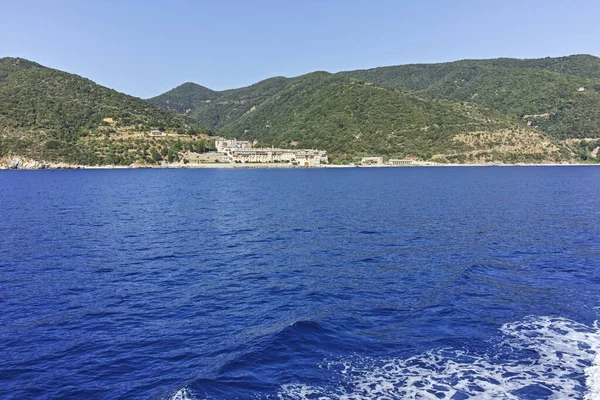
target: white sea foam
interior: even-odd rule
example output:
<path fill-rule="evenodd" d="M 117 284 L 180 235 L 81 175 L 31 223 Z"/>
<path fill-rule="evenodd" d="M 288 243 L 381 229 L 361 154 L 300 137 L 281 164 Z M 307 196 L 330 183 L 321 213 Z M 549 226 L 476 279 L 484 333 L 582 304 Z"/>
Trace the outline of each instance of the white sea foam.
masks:
<path fill-rule="evenodd" d="M 487 354 L 475 354 L 458 350 L 440 349 L 404 359 L 375 360 L 362 358 L 328 363 L 326 367 L 335 372 L 334 384 L 327 388 L 296 384 L 284 385 L 278 395 L 280 399 L 400 399 L 464 399 L 468 398 L 487 399 L 517 399 L 529 390 L 529 397 L 560 399 L 569 398 L 600 399 L 600 330 L 596 324 L 592 327 L 561 318 L 540 317 L 504 325 L 501 329 L 502 337 Z"/>
<path fill-rule="evenodd" d="M 174 393 L 169 397 L 169 400 L 196 400 L 196 398 L 193 393 L 190 389 L 184 387 L 180 389 Z"/>
<path fill-rule="evenodd" d="M 584 400 L 595 400 L 600 399 L 600 343 L 598 343 L 598 339 L 597 337 L 594 350 L 596 351 L 595 358 L 592 365 L 586 368 L 586 380 L 587 392 Z M 600 329 L 597 322 L 594 325 L 596 332 L 600 332 Z"/>

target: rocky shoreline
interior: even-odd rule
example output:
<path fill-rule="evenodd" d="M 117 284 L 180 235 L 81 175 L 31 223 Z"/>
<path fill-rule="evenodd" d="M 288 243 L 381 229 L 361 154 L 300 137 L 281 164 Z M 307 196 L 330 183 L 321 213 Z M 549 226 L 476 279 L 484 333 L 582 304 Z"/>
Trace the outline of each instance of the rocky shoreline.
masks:
<path fill-rule="evenodd" d="M 99 168 L 109 168 L 107 167 L 93 167 L 61 162 L 58 163 L 31 159 L 20 157 L 9 157 L 11 158 L 0 159 L 0 170 L 33 170 L 56 169 L 76 169 Z"/>
<path fill-rule="evenodd" d="M 296 166 L 286 163 L 247 163 L 241 164 L 219 163 L 205 163 L 201 164 L 189 163 L 170 163 L 164 162 L 160 164 L 139 164 L 135 163 L 128 166 L 118 165 L 86 165 L 66 163 L 62 162 L 58 163 L 37 160 L 15 156 L 15 157 L 0 159 L 0 170 L 48 170 L 71 169 L 187 169 L 209 168 L 226 169 L 230 169 L 234 168 L 238 169 L 259 168 L 336 168 L 356 167 L 352 165 L 336 165 L 330 164 L 310 167 Z"/>
<path fill-rule="evenodd" d="M 501 164 L 497 163 L 489 164 L 436 164 L 430 163 L 416 164 L 408 166 L 396 166 L 384 165 L 372 166 L 350 165 L 324 164 L 309 167 L 297 166 L 285 163 L 245 163 L 241 164 L 219 163 L 189 164 L 179 163 L 168 163 L 164 162 L 158 165 L 142 164 L 132 164 L 128 166 L 114 165 L 94 165 L 96 166 L 65 163 L 61 162 L 59 163 L 35 160 L 16 156 L 0 159 L 0 170 L 32 170 L 91 169 L 201 169 L 205 168 L 214 169 L 254 169 L 258 168 L 279 169 L 331 168 L 401 168 L 424 167 L 479 167 L 502 166 L 600 166 L 600 164 L 587 164 L 549 163 L 527 164 L 523 163 L 511 164 Z"/>

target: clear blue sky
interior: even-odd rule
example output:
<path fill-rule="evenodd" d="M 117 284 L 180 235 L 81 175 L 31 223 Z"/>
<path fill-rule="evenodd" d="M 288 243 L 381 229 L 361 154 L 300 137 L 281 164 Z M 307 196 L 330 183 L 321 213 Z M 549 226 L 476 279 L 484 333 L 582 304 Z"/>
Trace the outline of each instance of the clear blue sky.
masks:
<path fill-rule="evenodd" d="M 192 81 L 217 90 L 245 86 L 272 76 L 294 76 L 317 70 L 335 71 L 410 63 L 450 61 L 459 59 L 505 57 L 533 58 L 584 53 L 600 55 L 600 0 L 413 0 L 362 0 L 277 0 L 212 1 L 96 0 L 0 0 L 0 56 L 20 56 L 45 65 L 81 75 L 111 88 L 141 97 L 152 97 L 187 81 Z"/>

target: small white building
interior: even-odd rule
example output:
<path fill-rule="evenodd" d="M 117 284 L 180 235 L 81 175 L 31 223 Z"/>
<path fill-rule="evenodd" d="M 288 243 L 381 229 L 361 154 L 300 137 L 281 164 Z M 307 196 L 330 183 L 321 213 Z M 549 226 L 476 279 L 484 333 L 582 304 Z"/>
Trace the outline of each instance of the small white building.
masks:
<path fill-rule="evenodd" d="M 388 161 L 388 165 L 414 165 L 415 163 L 415 161 L 413 160 L 401 159 L 391 159 Z"/>
<path fill-rule="evenodd" d="M 224 138 L 220 138 L 215 141 L 216 152 L 226 152 L 227 149 L 247 149 L 252 147 L 252 142 L 248 141 L 239 141 L 236 139 L 229 140 Z"/>
<path fill-rule="evenodd" d="M 328 164 L 328 159 L 327 152 L 322 150 L 302 149 L 296 150 L 287 150 L 294 158 L 293 163 L 297 163 L 297 165 L 304 166 L 311 166 L 323 164 Z"/>
<path fill-rule="evenodd" d="M 364 166 L 379 165 L 383 165 L 383 158 L 381 157 L 364 157 L 363 159 L 362 157 L 361 164 Z"/>

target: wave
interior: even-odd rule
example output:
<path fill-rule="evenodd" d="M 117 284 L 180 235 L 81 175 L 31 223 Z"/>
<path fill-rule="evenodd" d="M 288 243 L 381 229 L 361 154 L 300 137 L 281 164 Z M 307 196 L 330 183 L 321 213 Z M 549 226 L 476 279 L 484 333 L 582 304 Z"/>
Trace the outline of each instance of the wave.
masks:
<path fill-rule="evenodd" d="M 378 358 L 355 356 L 333 360 L 325 360 L 319 368 L 327 383 L 322 386 L 298 382 L 273 387 L 270 393 L 255 393 L 250 397 L 286 400 L 301 399 L 356 400 L 377 398 L 386 399 L 550 399 L 577 398 L 587 400 L 600 399 L 600 328 L 597 322 L 590 326 L 561 317 L 530 317 L 520 321 L 504 324 L 500 329 L 500 336 L 491 343 L 481 343 L 481 347 L 489 350 L 479 352 L 465 349 L 439 348 L 406 358 Z M 317 323 L 312 321 L 297 321 L 281 331 L 276 337 L 286 342 L 294 342 L 298 332 L 315 334 L 325 329 Z M 171 400 L 197 400 L 218 397 L 197 396 L 191 388 L 197 388 L 201 393 L 206 382 L 195 381 L 193 385 L 182 388 L 165 398 Z M 227 388 L 229 383 L 221 380 L 220 396 L 228 393 L 233 387 Z"/>
<path fill-rule="evenodd" d="M 291 362 L 311 351 L 314 346 L 323 341 L 334 341 L 334 332 L 315 321 L 308 319 L 297 319 L 299 320 L 281 321 L 268 328 L 258 329 L 244 337 L 243 346 L 234 349 L 230 348 L 225 357 L 213 365 L 211 369 L 207 374 L 189 381 L 185 386 L 166 394 L 156 394 L 160 400 L 194 400 L 244 398 L 261 398 L 260 390 L 264 393 L 268 390 L 273 393 L 279 388 L 279 384 L 257 380 L 250 376 L 252 372 L 248 370 L 248 366 L 260 365 L 264 367 L 273 364 Z M 268 389 L 260 386 L 267 384 Z"/>
<path fill-rule="evenodd" d="M 178 390 L 174 393 L 173 393 L 169 396 L 169 400 L 196 400 L 197 398 L 191 390 L 185 387 Z"/>
<path fill-rule="evenodd" d="M 394 399 L 484 399 L 489 398 L 516 399 L 567 398 L 582 398 L 589 400 L 600 398 L 600 331 L 596 322 L 592 327 L 562 318 L 532 317 L 521 321 L 502 325 L 502 337 L 487 354 L 474 354 L 466 350 L 438 349 L 407 358 L 375 359 L 360 357 L 344 360 L 327 362 L 325 367 L 334 374 L 333 384 L 328 387 L 312 386 L 300 383 L 284 385 L 276 396 L 280 399 L 344 399 L 353 400 L 379 398 Z"/>

